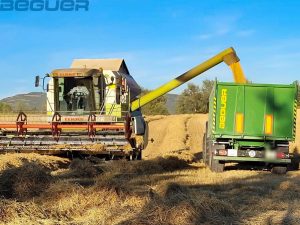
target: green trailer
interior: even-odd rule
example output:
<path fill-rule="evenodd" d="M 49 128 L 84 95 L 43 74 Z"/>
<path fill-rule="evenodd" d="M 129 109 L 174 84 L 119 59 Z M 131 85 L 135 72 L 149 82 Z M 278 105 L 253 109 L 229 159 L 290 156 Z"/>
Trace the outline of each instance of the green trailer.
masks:
<path fill-rule="evenodd" d="M 280 173 L 285 173 L 288 165 L 291 163 L 291 156 L 289 152 L 289 142 L 295 141 L 296 129 L 297 97 L 297 82 L 290 85 L 264 84 L 242 84 L 219 82 L 216 81 L 210 97 L 209 114 L 209 118 L 204 136 L 203 147 L 203 160 L 214 172 L 222 172 L 226 163 L 249 163 L 256 162 L 271 168 L 273 172 Z"/>

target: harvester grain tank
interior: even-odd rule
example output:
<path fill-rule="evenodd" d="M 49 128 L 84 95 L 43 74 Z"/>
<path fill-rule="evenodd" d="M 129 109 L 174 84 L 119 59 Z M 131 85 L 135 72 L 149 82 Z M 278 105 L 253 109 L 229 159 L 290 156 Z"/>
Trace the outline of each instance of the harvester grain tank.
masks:
<path fill-rule="evenodd" d="M 270 168 L 276 173 L 285 173 L 287 169 L 287 165 L 291 163 L 291 156 L 289 153 L 289 142 L 294 141 L 296 133 L 297 93 L 297 86 L 296 82 L 290 85 L 264 84 L 250 84 L 223 83 L 216 81 L 210 97 L 209 120 L 204 137 L 203 153 L 205 162 L 213 171 L 220 172 L 224 170 L 225 163 L 249 163 L 254 162 L 262 164 Z"/>
<path fill-rule="evenodd" d="M 1 131 L 0 142 L 1 153 L 12 151 L 21 152 L 37 152 L 42 154 L 93 155 L 110 158 L 126 157 L 132 159 L 141 159 L 142 150 L 147 145 L 147 126 L 140 110 L 141 107 L 174 89 L 215 66 L 223 62 L 230 66 L 234 74 L 234 81 L 244 83 L 246 80 L 240 68 L 239 60 L 233 48 L 229 48 L 147 94 L 140 97 L 140 88 L 128 71 L 124 60 L 82 59 L 74 60 L 70 69 L 58 69 L 45 76 L 42 81 L 44 89 L 47 93 L 47 109 L 48 123 L 32 123 L 24 112 L 20 112 L 15 123 L 0 124 Z M 40 78 L 36 76 L 36 86 L 39 86 Z"/>

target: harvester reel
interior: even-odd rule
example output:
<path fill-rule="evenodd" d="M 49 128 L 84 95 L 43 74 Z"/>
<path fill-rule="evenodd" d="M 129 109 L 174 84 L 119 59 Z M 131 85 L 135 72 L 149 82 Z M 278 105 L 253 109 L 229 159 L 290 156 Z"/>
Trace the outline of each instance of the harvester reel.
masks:
<path fill-rule="evenodd" d="M 131 117 L 129 113 L 128 113 L 125 118 L 125 138 L 130 142 L 131 137 L 132 133 L 131 122 Z"/>
<path fill-rule="evenodd" d="M 27 124 L 27 116 L 24 112 L 20 112 L 18 116 L 16 121 L 17 131 L 17 136 L 23 137 L 25 136 L 27 132 L 27 128 L 24 128 L 24 125 Z"/>
<path fill-rule="evenodd" d="M 59 137 L 60 137 L 62 131 L 58 126 L 61 122 L 61 115 L 57 112 L 53 115 L 52 120 L 51 126 L 52 130 L 52 136 L 54 137 L 55 141 L 59 141 Z"/>
<path fill-rule="evenodd" d="M 96 122 L 96 115 L 94 114 L 90 114 L 88 118 L 88 135 L 91 141 L 94 141 L 96 134 L 96 128 L 94 126 Z"/>

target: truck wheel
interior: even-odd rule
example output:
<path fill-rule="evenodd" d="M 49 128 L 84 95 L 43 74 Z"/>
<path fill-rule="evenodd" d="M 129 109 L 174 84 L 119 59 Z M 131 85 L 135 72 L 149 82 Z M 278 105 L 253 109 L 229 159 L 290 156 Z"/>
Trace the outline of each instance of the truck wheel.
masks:
<path fill-rule="evenodd" d="M 285 166 L 274 166 L 271 170 L 272 173 L 275 174 L 286 174 L 287 172 L 287 167 Z"/>
<path fill-rule="evenodd" d="M 207 146 L 206 139 L 206 133 L 204 133 L 203 138 L 202 153 L 202 157 L 204 164 L 208 165 L 207 164 L 207 148 L 206 144 Z"/>
<path fill-rule="evenodd" d="M 212 159 L 211 164 L 211 165 L 210 169 L 214 172 L 215 172 L 219 173 L 224 171 L 225 165 L 224 163 L 221 163 L 217 160 Z"/>
<path fill-rule="evenodd" d="M 209 152 L 210 144 L 209 144 L 207 139 L 208 127 L 208 122 L 206 122 L 205 127 L 205 132 L 203 136 L 202 154 L 203 161 L 205 165 L 209 166 L 210 164 L 210 150 Z"/>

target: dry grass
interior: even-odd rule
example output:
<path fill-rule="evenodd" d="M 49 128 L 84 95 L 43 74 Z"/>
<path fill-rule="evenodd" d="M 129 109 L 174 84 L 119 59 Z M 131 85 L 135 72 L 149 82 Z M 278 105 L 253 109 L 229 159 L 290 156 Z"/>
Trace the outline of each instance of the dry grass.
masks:
<path fill-rule="evenodd" d="M 52 156 L 44 156 L 36 154 L 3 154 L 5 155 L 0 155 L 0 171 L 2 171 L 8 168 L 16 167 L 20 167 L 21 166 L 25 163 L 36 163 L 45 167 L 52 170 L 56 170 L 60 168 L 67 168 L 70 162 L 68 159 Z"/>
<path fill-rule="evenodd" d="M 26 163 L 21 167 L 10 168 L 5 170 L 0 173 L 0 194 L 6 198 L 15 198 L 21 200 L 26 200 L 30 198 L 35 197 L 41 194 L 49 185 L 51 181 L 52 177 L 49 170 L 42 166 L 34 163 Z"/>
<path fill-rule="evenodd" d="M 290 172 L 285 176 L 276 176 L 267 172 L 253 171 L 228 171 L 222 174 L 213 173 L 201 164 L 188 165 L 181 160 L 173 157 L 168 159 L 156 159 L 138 162 L 115 161 L 99 165 L 103 169 L 91 181 L 87 186 L 80 185 L 74 177 L 62 177 L 58 175 L 54 175 L 41 192 L 37 195 L 30 196 L 25 199 L 14 198 L 5 198 L 0 201 L 0 220 L 7 224 L 37 224 L 61 224 L 145 224 L 149 225 L 160 224 L 167 225 L 172 224 L 176 225 L 189 224 L 300 224 L 300 210 L 298 206 L 300 202 L 300 175 L 298 171 Z M 21 172 L 25 167 L 20 167 Z M 44 170 L 43 166 L 38 170 Z"/>
<path fill-rule="evenodd" d="M 67 160 L 54 157 L 22 154 L 0 156 L 0 188 L 6 185 L 7 192 L 2 193 L 3 197 L 0 201 L 0 223 L 7 224 L 70 224 L 155 225 L 232 224 L 300 224 L 300 171 L 291 171 L 285 176 L 273 175 L 268 172 L 243 170 L 230 170 L 221 174 L 213 173 L 197 160 L 201 148 L 203 131 L 206 115 L 178 115 L 174 116 L 150 118 L 150 138 L 154 139 L 145 152 L 148 160 L 131 162 L 123 161 L 98 162 L 97 166 L 89 161 L 76 160 L 71 163 Z"/>
<path fill-rule="evenodd" d="M 86 160 L 74 159 L 71 163 L 69 167 L 70 168 L 71 176 L 76 177 L 81 177 L 90 178 L 96 176 L 98 173 L 98 171 L 94 164 L 89 161 Z"/>

